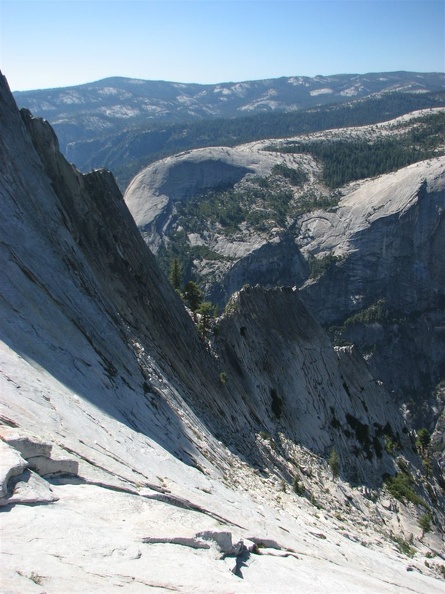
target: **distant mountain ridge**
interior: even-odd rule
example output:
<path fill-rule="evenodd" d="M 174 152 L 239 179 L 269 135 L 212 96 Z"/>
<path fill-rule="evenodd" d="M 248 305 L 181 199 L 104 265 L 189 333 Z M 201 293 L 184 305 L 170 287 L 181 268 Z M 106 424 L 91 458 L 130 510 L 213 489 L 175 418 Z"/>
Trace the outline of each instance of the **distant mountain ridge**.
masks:
<path fill-rule="evenodd" d="M 225 118 L 234 119 L 260 114 L 294 113 L 305 109 L 379 97 L 397 93 L 416 97 L 445 90 L 445 73 L 423 73 L 393 72 L 395 73 L 342 74 L 331 76 L 304 77 L 298 76 L 263 80 L 206 85 L 144 80 L 116 77 L 73 87 L 19 92 L 13 94 L 19 106 L 28 108 L 36 115 L 47 119 L 56 131 L 62 152 L 83 171 L 103 165 L 115 171 L 124 162 L 136 162 L 131 172 L 119 177 L 125 178 L 121 186 L 125 185 L 137 171 L 151 160 L 188 148 L 228 143 L 227 139 L 220 140 L 214 129 L 193 131 L 164 127 L 195 122 L 203 125 L 210 120 Z M 419 103 L 409 107 L 406 111 L 430 107 Z M 249 138 L 235 139 L 236 143 L 257 139 L 250 134 Z M 401 113 L 391 113 L 387 117 L 394 117 Z M 274 134 L 267 132 L 266 137 Z"/>
<path fill-rule="evenodd" d="M 87 130 L 97 131 L 115 121 L 122 121 L 127 125 L 140 119 L 147 120 L 181 121 L 199 118 L 227 117 L 265 111 L 289 111 L 331 103 L 342 102 L 379 93 L 396 92 L 431 92 L 445 90 L 445 75 L 441 73 L 418 73 L 397 72 L 393 73 L 347 74 L 310 77 L 299 76 L 232 83 L 224 83 L 208 85 L 143 80 L 121 77 L 113 77 L 90 83 L 64 88 L 17 92 L 13 94 L 19 105 L 29 108 L 32 112 L 49 120 L 54 124 L 68 123 L 73 116 L 95 115 L 87 124 Z"/>

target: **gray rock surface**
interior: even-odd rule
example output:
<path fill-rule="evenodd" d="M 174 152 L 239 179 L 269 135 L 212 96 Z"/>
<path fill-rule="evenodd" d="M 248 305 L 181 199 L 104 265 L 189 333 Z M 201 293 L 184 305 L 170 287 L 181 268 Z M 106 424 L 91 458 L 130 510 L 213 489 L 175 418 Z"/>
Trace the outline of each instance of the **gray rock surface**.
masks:
<path fill-rule="evenodd" d="M 58 501 L 50 485 L 45 479 L 56 476 L 77 476 L 79 464 L 77 460 L 68 457 L 54 456 L 53 445 L 38 438 L 22 428 L 0 425 L 0 468 L 1 476 L 0 507 L 19 504 L 42 504 Z"/>
<path fill-rule="evenodd" d="M 217 343 L 227 369 L 233 369 L 249 395 L 249 400 L 246 404 L 254 418 L 262 413 L 264 432 L 279 445 L 280 439 L 278 433 L 327 458 L 334 444 L 344 459 L 343 470 L 346 477 L 358 479 L 363 484 L 380 480 L 383 473 L 393 474 L 393 461 L 384 450 L 384 426 L 387 433 L 396 435 L 408 452 L 411 446 L 396 408 L 385 391 L 376 382 L 369 372 L 363 359 L 351 348 L 334 349 L 321 327 L 309 313 L 300 299 L 296 289 L 286 288 L 267 291 L 258 287 L 245 289 L 233 297 L 228 307 L 231 313 L 225 316 L 218 328 Z M 235 406 L 240 413 L 243 409 L 243 402 Z M 274 321 L 272 327 L 267 323 L 269 319 Z"/>
<path fill-rule="evenodd" d="M 305 298 L 321 322 L 330 323 L 366 306 L 383 296 L 390 306 L 407 313 L 431 306 L 445 285 L 444 267 L 440 265 L 443 259 L 445 192 L 445 158 L 441 157 L 415 164 L 391 174 L 367 181 L 340 201 L 339 206 L 332 212 L 316 211 L 300 218 L 300 240 L 303 252 L 320 256 L 332 254 L 346 260 L 335 267 L 336 280 L 329 283 L 329 288 L 322 289 L 329 276 L 309 282 L 303 290 Z M 312 302 L 311 295 L 319 290 L 318 305 Z"/>
<path fill-rule="evenodd" d="M 10 494 L 0 499 L 0 507 L 18 505 L 18 504 L 25 505 L 47 504 L 55 502 L 59 499 L 54 493 L 49 483 L 37 474 L 27 469 L 22 473 L 9 481 L 9 486 Z"/>
<path fill-rule="evenodd" d="M 51 454 L 52 446 L 50 443 L 40 441 L 38 438 L 24 430 L 16 427 L 11 427 L 3 424 L 0 428 L 0 439 L 19 452 L 24 459 L 28 460 L 36 456 L 49 458 Z"/>

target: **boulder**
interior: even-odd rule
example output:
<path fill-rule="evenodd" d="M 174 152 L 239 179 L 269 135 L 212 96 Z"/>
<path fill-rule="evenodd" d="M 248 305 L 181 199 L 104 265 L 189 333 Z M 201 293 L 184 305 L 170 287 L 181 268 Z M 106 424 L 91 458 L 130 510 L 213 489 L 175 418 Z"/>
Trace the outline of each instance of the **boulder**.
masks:
<path fill-rule="evenodd" d="M 49 483 L 36 473 L 26 469 L 23 473 L 10 479 L 9 487 L 11 492 L 9 496 L 0 498 L 0 508 L 8 505 L 23 504 L 27 505 L 34 504 L 42 504 L 53 503 L 59 499 L 54 493 Z"/>
<path fill-rule="evenodd" d="M 4 499 L 7 495 L 9 490 L 9 482 L 11 478 L 22 474 L 27 467 L 27 463 L 17 450 L 10 446 L 2 440 L 0 440 L 0 497 Z"/>

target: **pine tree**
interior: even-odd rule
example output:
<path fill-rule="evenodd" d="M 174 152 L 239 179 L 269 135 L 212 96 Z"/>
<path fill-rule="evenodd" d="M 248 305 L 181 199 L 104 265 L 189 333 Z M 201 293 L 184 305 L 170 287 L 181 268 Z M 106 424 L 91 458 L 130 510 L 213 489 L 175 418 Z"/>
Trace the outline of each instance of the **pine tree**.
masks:
<path fill-rule="evenodd" d="M 194 314 L 198 309 L 201 304 L 203 299 L 202 292 L 197 284 L 193 281 L 189 281 L 184 288 L 184 299 Z"/>
<path fill-rule="evenodd" d="M 425 534 L 431 531 L 432 525 L 431 527 L 431 522 L 432 518 L 430 513 L 425 513 L 419 518 L 418 523 L 419 527 L 421 528 L 422 532 L 420 539 L 421 540 L 424 538 Z"/>
<path fill-rule="evenodd" d="M 169 280 L 174 289 L 179 293 L 181 289 L 182 279 L 182 270 L 179 261 L 175 258 L 171 264 L 169 275 Z"/>
<path fill-rule="evenodd" d="M 417 435 L 416 444 L 417 447 L 420 451 L 422 455 L 425 455 L 427 451 L 430 444 L 431 438 L 429 433 L 427 429 L 423 428 L 418 431 Z"/>
<path fill-rule="evenodd" d="M 333 479 L 337 478 L 339 476 L 340 470 L 340 459 L 336 449 L 334 447 L 333 449 L 328 460 L 328 463 L 330 467 L 332 474 Z"/>
<path fill-rule="evenodd" d="M 205 301 L 207 302 L 202 302 L 196 311 L 201 316 L 199 326 L 198 324 L 198 329 L 202 337 L 205 338 L 209 329 L 210 324 L 210 320 L 213 316 L 214 311 L 214 307 L 211 302 Z"/>

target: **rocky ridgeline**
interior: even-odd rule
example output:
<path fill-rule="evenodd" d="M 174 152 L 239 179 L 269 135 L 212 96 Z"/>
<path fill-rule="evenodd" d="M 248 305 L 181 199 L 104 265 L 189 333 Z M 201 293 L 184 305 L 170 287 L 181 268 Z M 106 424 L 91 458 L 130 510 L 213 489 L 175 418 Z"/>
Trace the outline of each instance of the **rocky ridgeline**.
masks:
<path fill-rule="evenodd" d="M 426 470 L 398 411 L 350 348 L 335 350 L 294 290 L 247 289 L 236 295 L 211 344 L 201 339 L 182 303 L 157 266 L 128 211 L 110 173 L 101 170 L 83 176 L 61 156 L 51 126 L 26 112 L 18 113 L 5 78 L 1 78 L 0 192 L 2 199 L 1 240 L 0 415 L 1 427 L 2 579 L 10 592 L 94 590 L 143 592 L 170 589 L 186 592 L 295 591 L 295 582 L 310 593 L 313 576 L 337 593 L 348 583 L 358 592 L 409 589 L 418 592 L 439 592 L 444 498 L 433 469 Z M 397 473 L 409 477 L 413 501 L 397 499 L 382 480 Z M 428 508 L 431 526 L 423 538 L 417 523 Z M 395 441 L 396 455 L 388 450 L 385 435 Z M 335 449 L 339 462 L 327 464 Z"/>
<path fill-rule="evenodd" d="M 318 455 L 326 456 L 334 445 L 344 455 L 344 473 L 354 480 L 365 483 L 374 475 L 377 482 L 384 472 L 392 473 L 394 460 L 387 456 L 384 445 L 384 433 L 395 435 L 407 453 L 412 447 L 400 417 L 388 396 L 369 373 L 363 360 L 349 348 L 334 350 L 327 336 L 302 303 L 295 288 L 280 289 L 265 291 L 257 287 L 245 289 L 233 297 L 229 304 L 229 311 L 218 326 L 216 343 L 227 368 L 232 368 L 231 362 L 238 361 L 235 371 L 249 395 L 250 417 L 259 416 L 259 411 L 264 411 L 262 423 L 266 432 L 274 437 L 280 431 L 292 442 L 301 444 Z M 239 403 L 236 407 L 240 414 L 244 403 Z M 348 449 L 343 446 L 347 441 Z"/>

